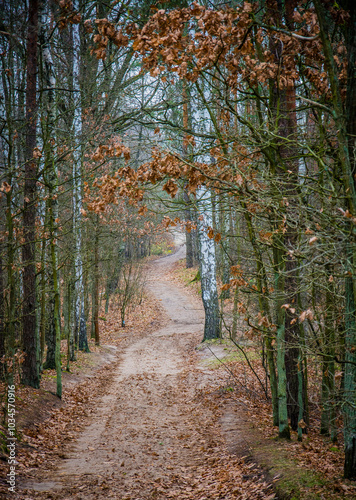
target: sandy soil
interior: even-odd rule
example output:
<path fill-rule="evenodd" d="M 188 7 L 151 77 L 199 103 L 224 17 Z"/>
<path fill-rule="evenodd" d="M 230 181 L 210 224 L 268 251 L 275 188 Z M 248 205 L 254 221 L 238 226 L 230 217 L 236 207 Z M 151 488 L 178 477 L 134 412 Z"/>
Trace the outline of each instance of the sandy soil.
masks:
<path fill-rule="evenodd" d="M 87 419 L 85 429 L 62 450 L 62 457 L 50 470 L 42 469 L 33 474 L 33 479 L 22 482 L 20 498 L 104 499 L 133 500 L 154 499 L 267 498 L 266 485 L 257 486 L 262 474 L 246 476 L 226 445 L 220 428 L 219 413 L 213 399 L 209 406 L 202 401 L 201 393 L 208 387 L 214 389 L 217 374 L 198 362 L 202 354 L 194 348 L 202 340 L 204 315 L 201 303 L 184 293 L 184 289 L 169 281 L 168 272 L 176 261 L 184 257 L 184 246 L 176 254 L 156 260 L 151 265 L 147 289 L 161 302 L 165 312 L 164 326 L 132 341 L 120 355 L 104 393 L 98 396 L 95 410 Z M 221 467 L 214 470 L 214 464 L 226 460 L 226 471 L 235 459 L 235 469 L 227 470 L 234 489 L 223 481 L 219 483 L 217 475 L 221 473 Z M 228 433 L 232 423 L 225 418 L 222 425 Z M 249 494 L 249 480 L 254 486 Z"/>

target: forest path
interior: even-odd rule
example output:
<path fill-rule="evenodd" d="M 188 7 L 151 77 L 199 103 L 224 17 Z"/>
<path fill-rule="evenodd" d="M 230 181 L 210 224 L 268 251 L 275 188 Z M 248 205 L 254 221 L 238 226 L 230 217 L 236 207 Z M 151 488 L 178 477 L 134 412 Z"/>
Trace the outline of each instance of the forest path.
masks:
<path fill-rule="evenodd" d="M 193 348 L 202 340 L 204 315 L 200 301 L 189 296 L 168 278 L 172 265 L 184 256 L 185 248 L 181 247 L 175 254 L 156 260 L 151 264 L 147 288 L 161 303 L 166 314 L 166 321 L 163 327 L 136 340 L 122 353 L 111 383 L 101 397 L 83 432 L 64 449 L 64 457 L 54 470 L 40 475 L 43 481 L 26 485 L 28 495 L 22 498 L 100 499 L 135 500 L 157 499 L 266 498 L 262 495 L 240 496 L 241 490 L 226 492 L 225 496 L 207 494 L 208 489 L 216 490 L 213 463 L 218 461 L 216 453 L 228 459 L 229 455 L 218 435 L 218 422 L 213 405 L 209 408 L 198 399 L 202 389 L 213 384 L 215 373 L 197 364 L 197 353 Z M 235 485 L 238 478 L 230 477 Z"/>
<path fill-rule="evenodd" d="M 160 301 L 169 319 L 164 327 L 137 341 L 126 349 L 117 370 L 113 383 L 101 400 L 93 421 L 78 440 L 73 451 L 60 467 L 59 472 L 63 479 L 74 474 L 78 479 L 86 475 L 102 476 L 104 478 L 115 477 L 121 491 L 131 495 L 135 491 L 140 490 L 140 483 L 162 479 L 162 473 L 174 459 L 177 436 L 185 427 L 181 414 L 181 397 L 177 398 L 177 393 L 185 389 L 179 387 L 178 376 L 184 368 L 187 344 L 192 334 L 202 332 L 203 311 L 192 304 L 182 292 L 165 279 L 166 275 L 172 264 L 185 255 L 182 247 L 176 254 L 155 261 L 151 267 L 147 288 Z"/>

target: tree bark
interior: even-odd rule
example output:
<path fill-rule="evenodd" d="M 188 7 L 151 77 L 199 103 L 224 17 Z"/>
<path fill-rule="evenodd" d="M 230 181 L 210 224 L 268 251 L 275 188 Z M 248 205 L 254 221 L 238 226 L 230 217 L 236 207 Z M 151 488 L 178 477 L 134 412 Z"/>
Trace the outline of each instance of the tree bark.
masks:
<path fill-rule="evenodd" d="M 96 218 L 95 229 L 94 252 L 94 270 L 93 283 L 92 306 L 92 335 L 95 339 L 95 344 L 100 346 L 99 323 L 99 217 L 97 214 Z"/>
<path fill-rule="evenodd" d="M 42 3 L 41 16 L 41 26 L 42 58 L 44 65 L 43 71 L 45 79 L 46 89 L 46 93 L 44 111 L 45 119 L 42 121 L 46 124 L 44 142 L 45 158 L 45 177 L 48 188 L 48 209 L 49 247 L 51 267 L 50 271 L 51 275 L 51 288 L 50 292 L 52 295 L 50 302 L 51 311 L 49 324 L 48 347 L 47 354 L 51 354 L 51 360 L 47 355 L 46 368 L 50 362 L 52 368 L 56 368 L 57 382 L 57 395 L 60 399 L 62 395 L 61 357 L 60 354 L 61 340 L 60 319 L 60 293 L 58 273 L 57 227 L 58 207 L 58 178 L 56 165 L 53 151 L 54 137 L 54 128 L 56 116 L 55 109 L 55 80 L 52 56 L 49 42 L 46 31 L 47 19 L 47 13 L 44 5 Z"/>
<path fill-rule="evenodd" d="M 41 261 L 40 284 L 40 324 L 39 330 L 40 344 L 40 372 L 43 368 L 43 360 L 45 351 L 46 339 L 46 269 L 45 267 L 47 242 L 44 236 L 41 245 Z M 47 227 L 47 213 L 48 199 L 45 204 L 45 210 L 46 212 L 44 222 L 44 228 Z"/>
<path fill-rule="evenodd" d="M 352 276 L 347 278 L 346 291 L 347 308 L 349 317 L 345 340 L 346 354 L 345 358 L 346 362 L 345 371 L 345 428 L 344 432 L 345 436 L 345 455 L 344 476 L 348 479 L 356 480 L 356 408 L 355 404 L 356 388 L 356 299 L 356 278 L 355 274 L 356 260 L 356 236 L 354 233 L 352 246 L 353 254 L 351 260 L 353 265 Z M 356 5 L 352 0 L 348 0 L 347 6 L 350 14 L 350 19 L 348 24 L 345 38 L 346 42 L 348 63 L 348 69 L 346 107 L 346 128 L 348 140 L 348 149 L 353 177 L 355 185 L 356 163 Z"/>
<path fill-rule="evenodd" d="M 320 433 L 326 435 L 331 435 L 332 442 L 337 442 L 337 437 L 335 403 L 335 331 L 332 317 L 333 303 L 332 299 L 335 295 L 330 291 L 331 283 L 327 284 L 325 303 L 325 321 L 323 341 L 322 381 L 322 408 Z M 327 275 L 333 275 L 329 265 L 326 266 Z"/>
<path fill-rule="evenodd" d="M 78 101 L 75 107 L 73 128 L 75 144 L 75 148 L 73 166 L 73 235 L 75 243 L 75 327 L 75 337 L 78 342 L 79 350 L 89 352 L 89 348 L 87 338 L 87 332 L 84 303 L 83 266 L 83 260 L 82 229 L 81 225 L 82 221 L 82 216 L 81 212 L 82 206 L 82 143 L 82 112 L 80 92 L 80 66 L 81 62 L 80 55 L 80 34 L 78 25 L 73 25 L 73 84 L 75 89 L 78 90 Z"/>
<path fill-rule="evenodd" d="M 204 187 L 200 187 L 197 191 L 197 199 L 199 215 L 198 220 L 198 231 L 200 246 L 200 258 L 202 298 L 205 311 L 205 315 L 204 336 L 203 341 L 220 337 L 220 319 L 218 297 L 216 275 L 216 267 L 215 244 L 214 239 L 209 238 L 208 233 L 208 229 L 212 227 L 212 210 L 210 192 Z"/>
<path fill-rule="evenodd" d="M 27 46 L 27 77 L 26 100 L 26 154 L 24 200 L 23 231 L 24 242 L 22 250 L 23 270 L 23 348 L 25 356 L 22 368 L 22 380 L 24 384 L 39 388 L 40 381 L 39 374 L 38 343 L 36 325 L 36 272 L 35 249 L 36 198 L 37 192 L 36 186 L 37 180 L 37 161 L 34 155 L 36 144 L 37 102 L 36 96 L 37 72 L 38 6 L 38 0 L 29 0 L 29 10 Z"/>
<path fill-rule="evenodd" d="M 191 228 L 187 229 L 187 227 L 185 228 L 186 242 L 186 268 L 191 268 L 195 266 L 194 245 L 193 232 Z M 187 87 L 187 82 L 183 81 L 182 83 L 183 113 L 183 127 L 186 131 L 189 126 L 189 95 Z M 192 212 L 193 208 L 189 194 L 186 188 L 184 188 L 183 193 L 183 199 L 185 206 L 184 213 L 186 222 L 190 223 L 192 219 Z M 183 145 L 182 149 L 184 158 L 188 158 L 188 151 L 189 147 L 187 143 L 187 139 L 184 135 L 183 141 Z"/>
<path fill-rule="evenodd" d="M 50 274 L 50 278 L 47 284 L 49 288 L 49 298 L 48 298 L 45 310 L 46 317 L 45 330 L 45 339 L 47 348 L 46 355 L 46 359 L 43 365 L 43 369 L 48 370 L 55 369 L 55 349 L 56 345 L 55 318 L 54 316 L 55 310 L 54 285 L 52 269 L 49 269 Z M 51 263 L 51 249 L 49 245 L 49 259 Z M 48 229 L 51 227 L 48 225 Z"/>
<path fill-rule="evenodd" d="M 343 104 L 337 69 L 328 32 L 327 18 L 325 11 L 325 7 L 320 0 L 314 0 L 315 7 L 320 27 L 320 36 L 323 46 L 325 65 L 329 78 L 334 116 L 337 129 L 338 145 L 338 158 L 342 169 L 346 203 L 346 207 L 352 215 L 356 213 L 356 187 L 354 175 L 356 171 L 355 133 L 356 129 L 355 105 L 356 85 L 356 51 L 355 47 L 356 39 L 356 7 L 353 1 L 344 0 L 341 5 L 349 11 L 350 17 L 345 29 L 345 38 L 348 62 L 348 77 L 346 97 L 346 109 Z M 347 274 L 345 281 L 345 362 L 344 385 L 344 430 L 345 452 L 344 477 L 348 479 L 356 479 L 356 410 L 355 405 L 356 383 L 356 308 L 355 304 L 356 290 L 356 238 L 355 229 L 352 223 L 346 226 L 350 236 L 346 246 L 346 261 L 345 265 Z"/>
<path fill-rule="evenodd" d="M 194 267 L 194 259 L 193 242 L 193 238 L 192 229 L 188 230 L 186 227 L 185 231 L 186 239 L 186 268 L 190 268 Z M 191 203 L 190 198 L 188 192 L 184 188 L 183 197 L 185 205 L 184 213 L 186 222 L 191 222 Z"/>
<path fill-rule="evenodd" d="M 293 254 L 298 238 L 297 225 L 294 218 L 299 215 L 295 208 L 298 195 L 297 189 L 298 181 L 298 162 L 292 159 L 296 156 L 296 147 L 294 142 L 297 138 L 296 106 L 295 85 L 290 83 L 286 88 L 282 88 L 278 77 L 276 81 L 271 81 L 271 111 L 276 123 L 278 134 L 276 141 L 276 156 L 274 165 L 271 165 L 271 174 L 278 182 L 274 190 L 281 210 L 277 214 L 274 223 L 274 230 L 279 233 L 284 226 L 284 236 L 279 235 L 274 237 L 274 258 L 275 278 L 277 294 L 276 305 L 276 315 L 278 323 L 277 332 L 277 349 L 278 389 L 280 424 L 280 436 L 289 438 L 288 421 L 285 414 L 286 410 L 293 430 L 297 430 L 300 413 L 298 401 L 302 400 L 300 392 L 303 388 L 303 384 L 299 389 L 299 380 L 303 380 L 303 373 L 299 373 L 298 367 L 299 351 L 299 327 L 289 309 L 281 311 L 281 306 L 287 303 L 295 308 L 298 302 L 297 289 L 297 263 Z M 271 36 L 270 41 L 270 50 L 279 69 L 280 74 L 283 74 L 283 45 L 277 36 Z M 284 13 L 280 3 L 276 22 L 282 24 L 282 19 L 284 14 L 288 28 L 293 29 L 292 13 L 296 4 L 295 0 L 286 0 Z M 272 8 L 271 12 L 272 18 L 276 13 Z"/>

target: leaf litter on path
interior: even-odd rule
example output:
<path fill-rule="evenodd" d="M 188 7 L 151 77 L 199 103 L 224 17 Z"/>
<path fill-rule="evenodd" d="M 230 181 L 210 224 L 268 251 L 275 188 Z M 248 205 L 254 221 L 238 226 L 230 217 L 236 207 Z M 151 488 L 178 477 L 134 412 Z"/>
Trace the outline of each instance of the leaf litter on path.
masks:
<path fill-rule="evenodd" d="M 225 374 L 205 368 L 197 369 L 197 353 L 194 347 L 201 341 L 204 317 L 200 302 L 185 294 L 182 289 L 166 279 L 172 264 L 182 257 L 182 249 L 174 255 L 152 262 L 148 290 L 163 307 L 163 320 L 157 328 L 134 331 L 128 336 L 123 332 L 125 340 L 116 352 L 116 360 L 102 369 L 95 379 L 91 378 L 66 397 L 66 405 L 54 411 L 52 417 L 26 437 L 31 448 L 30 452 L 23 454 L 23 470 L 18 499 L 49 498 L 99 499 L 113 498 L 122 500 L 165 499 L 194 500 L 227 499 L 271 499 L 275 497 L 272 484 L 266 481 L 262 472 L 256 465 L 246 463 L 228 450 L 220 428 L 221 406 L 213 397 L 206 397 L 206 388 L 210 394 L 222 385 Z"/>

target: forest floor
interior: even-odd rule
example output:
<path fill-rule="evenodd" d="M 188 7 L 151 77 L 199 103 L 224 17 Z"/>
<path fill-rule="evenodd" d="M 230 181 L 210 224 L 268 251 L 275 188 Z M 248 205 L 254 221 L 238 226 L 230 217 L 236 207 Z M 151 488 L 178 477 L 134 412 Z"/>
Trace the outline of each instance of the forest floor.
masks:
<path fill-rule="evenodd" d="M 234 387 L 234 379 L 215 358 L 226 356 L 227 343 L 201 344 L 204 317 L 201 300 L 172 278 L 172 269 L 185 254 L 182 246 L 175 254 L 150 262 L 148 279 L 149 305 L 126 329 L 120 329 L 109 319 L 105 325 L 104 345 L 88 355 L 81 354 L 80 364 L 64 377 L 64 394 L 62 402 L 53 396 L 54 380 L 48 378 L 44 385 L 47 391 L 40 393 L 29 389 L 33 398 L 37 393 L 38 405 L 28 404 L 23 392 L 18 418 L 22 438 L 17 447 L 18 471 L 16 494 L 6 494 L 6 482 L 1 483 L 4 498 L 33 499 L 114 499 L 121 500 L 176 499 L 180 500 L 243 499 L 260 499 L 287 498 L 276 488 L 287 462 L 283 454 L 298 452 L 295 448 L 285 448 L 277 441 L 265 448 L 264 431 L 254 413 L 261 409 L 260 402 Z M 330 485 L 306 480 L 303 475 L 304 493 L 293 498 L 352 498 L 353 486 L 338 479 L 338 487 L 331 492 Z M 267 467 L 273 453 L 283 463 L 279 467 Z M 264 462 L 265 469 L 259 466 L 257 461 Z M 299 467 L 293 462 L 293 472 Z M 257 443 L 260 451 L 255 453 Z"/>

